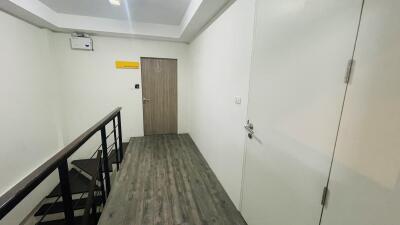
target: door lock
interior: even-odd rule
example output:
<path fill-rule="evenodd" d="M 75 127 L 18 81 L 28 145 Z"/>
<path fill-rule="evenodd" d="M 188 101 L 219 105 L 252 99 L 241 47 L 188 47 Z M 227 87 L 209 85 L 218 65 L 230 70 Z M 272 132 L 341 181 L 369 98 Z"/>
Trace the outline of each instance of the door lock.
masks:
<path fill-rule="evenodd" d="M 254 125 L 248 120 L 246 125 L 243 127 L 246 129 L 248 133 L 248 136 L 251 140 L 253 137 L 255 132 L 254 131 Z"/>

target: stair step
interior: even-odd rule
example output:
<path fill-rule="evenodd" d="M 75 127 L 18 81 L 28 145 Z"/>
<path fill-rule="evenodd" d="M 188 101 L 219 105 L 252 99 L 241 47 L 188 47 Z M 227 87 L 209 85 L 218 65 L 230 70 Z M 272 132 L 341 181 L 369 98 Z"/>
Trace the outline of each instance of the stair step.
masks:
<path fill-rule="evenodd" d="M 88 192 L 90 184 L 90 179 L 89 179 L 77 171 L 76 169 L 72 168 L 69 172 L 70 183 L 71 193 L 74 194 L 78 194 Z M 50 198 L 61 196 L 61 191 L 60 184 L 58 184 L 47 197 Z"/>
<path fill-rule="evenodd" d="M 97 167 L 97 160 L 95 159 L 82 159 L 80 160 L 75 160 L 70 163 L 74 165 L 77 167 L 93 177 L 97 172 L 98 168 Z M 112 172 L 112 164 L 113 163 L 109 162 L 109 171 L 107 172 Z"/>
<path fill-rule="evenodd" d="M 74 194 L 84 193 L 88 191 L 90 183 L 90 180 L 86 177 L 73 168 L 74 169 L 71 169 L 69 173 L 71 189 L 71 193 Z M 96 162 L 91 159 L 85 159 L 81 160 L 77 160 L 73 162 L 72 163 L 90 175 L 94 174 L 96 166 L 95 167 L 95 163 Z M 112 170 L 112 166 L 110 165 L 117 163 L 116 152 L 115 150 L 112 150 L 109 156 L 109 162 L 110 166 L 109 167 L 110 173 Z M 57 185 L 53 190 L 47 197 L 50 198 L 57 197 L 61 195 L 61 192 L 60 185 Z M 126 150 L 129 143 L 122 143 L 123 149 L 124 154 Z"/>
<path fill-rule="evenodd" d="M 129 142 L 124 142 L 122 143 L 123 149 L 124 153 L 125 152 L 129 144 Z"/>
<path fill-rule="evenodd" d="M 50 214 L 60 213 L 64 212 L 64 208 L 62 200 L 61 202 L 57 202 L 53 204 L 54 203 L 50 203 L 42 205 L 38 211 L 33 215 L 37 216 L 41 216 L 45 214 L 45 213 Z M 83 198 L 79 200 L 77 199 L 73 200 L 72 206 L 73 205 L 74 206 L 74 210 L 84 209 L 86 204 L 87 198 Z M 100 197 L 95 197 L 94 200 L 96 205 L 101 205 L 102 203 L 102 198 Z M 48 208 L 52 207 L 51 208 L 51 209 Z M 46 210 L 50 209 L 49 210 L 49 211 Z"/>
<path fill-rule="evenodd" d="M 109 162 L 113 164 L 117 163 L 116 151 L 114 150 L 112 150 L 109 156 Z M 126 143 L 122 143 L 123 149 L 123 151 L 124 155 L 125 155 L 127 147 L 128 147 L 129 143 L 128 142 Z"/>
<path fill-rule="evenodd" d="M 116 156 L 116 152 L 117 151 L 113 150 L 110 152 L 109 159 L 109 163 L 114 164 L 116 164 L 118 161 Z"/>
<path fill-rule="evenodd" d="M 92 176 L 97 173 L 97 164 L 96 159 L 82 159 L 78 160 L 75 160 L 71 163 L 88 174 Z M 117 163 L 116 153 L 115 149 L 111 151 L 109 155 L 109 172 L 113 172 L 112 165 L 113 164 Z M 129 143 L 123 143 L 123 148 L 124 154 Z"/>
<path fill-rule="evenodd" d="M 65 219 L 61 219 L 63 220 L 58 220 L 48 221 L 44 222 L 36 223 L 36 225 L 67 225 Z M 83 216 L 79 216 L 74 218 L 74 224 L 78 225 L 82 225 Z M 97 222 L 94 220 L 90 220 L 90 225 L 96 225 Z M 100 215 L 99 213 L 98 218 Z"/>

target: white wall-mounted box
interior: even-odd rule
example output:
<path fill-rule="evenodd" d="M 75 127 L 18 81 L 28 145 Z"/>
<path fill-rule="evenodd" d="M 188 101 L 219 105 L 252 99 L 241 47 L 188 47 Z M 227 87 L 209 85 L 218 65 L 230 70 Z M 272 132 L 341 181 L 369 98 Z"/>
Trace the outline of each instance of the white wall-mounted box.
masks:
<path fill-rule="evenodd" d="M 70 39 L 71 49 L 84 50 L 94 51 L 93 50 L 93 41 L 91 38 L 87 37 L 71 37 Z"/>

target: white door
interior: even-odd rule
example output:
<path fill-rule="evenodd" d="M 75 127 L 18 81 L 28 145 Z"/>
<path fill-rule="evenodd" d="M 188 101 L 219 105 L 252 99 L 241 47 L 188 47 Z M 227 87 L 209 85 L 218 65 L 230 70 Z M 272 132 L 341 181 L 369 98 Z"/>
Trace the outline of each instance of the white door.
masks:
<path fill-rule="evenodd" d="M 255 137 L 247 141 L 242 200 L 242 212 L 249 225 L 318 225 L 322 209 L 320 202 L 324 187 L 326 185 L 340 117 L 346 85 L 344 81 L 348 60 L 352 58 L 362 1 L 358 0 L 258 0 L 256 4 L 256 18 L 253 63 L 250 89 L 248 118 L 254 125 Z"/>
<path fill-rule="evenodd" d="M 322 225 L 400 225 L 400 12 L 400 0 L 366 0 L 363 12 L 355 56 L 355 64 L 345 103 L 341 128 L 339 134 L 329 187 L 330 193 L 322 220 Z"/>

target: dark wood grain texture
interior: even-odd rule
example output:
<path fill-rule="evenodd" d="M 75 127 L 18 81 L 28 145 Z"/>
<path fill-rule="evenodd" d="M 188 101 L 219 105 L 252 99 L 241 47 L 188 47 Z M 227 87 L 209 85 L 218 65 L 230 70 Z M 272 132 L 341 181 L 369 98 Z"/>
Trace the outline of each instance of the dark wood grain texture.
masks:
<path fill-rule="evenodd" d="M 188 134 L 181 135 L 162 135 L 133 138 L 126 152 L 126 157 L 121 170 L 117 177 L 109 198 L 99 222 L 100 225 L 227 225 L 245 225 L 245 222 L 199 151 Z"/>
<path fill-rule="evenodd" d="M 177 59 L 171 59 L 147 58 L 141 58 L 143 98 L 147 100 L 143 100 L 143 108 L 144 130 L 145 135 L 166 134 L 177 134 Z"/>

